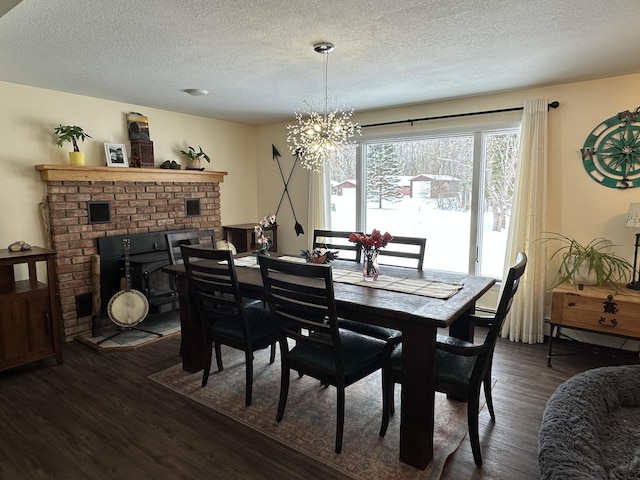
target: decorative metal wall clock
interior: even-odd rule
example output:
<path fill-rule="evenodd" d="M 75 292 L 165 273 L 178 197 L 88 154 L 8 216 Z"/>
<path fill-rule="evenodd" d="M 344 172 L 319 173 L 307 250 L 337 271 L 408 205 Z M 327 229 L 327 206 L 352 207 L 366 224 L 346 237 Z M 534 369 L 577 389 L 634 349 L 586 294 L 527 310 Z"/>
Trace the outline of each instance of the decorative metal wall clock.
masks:
<path fill-rule="evenodd" d="M 640 187 L 640 125 L 638 121 L 639 107 L 632 112 L 628 110 L 620 113 L 600 123 L 588 136 L 581 151 L 584 168 L 595 181 L 607 187 L 622 189 Z"/>

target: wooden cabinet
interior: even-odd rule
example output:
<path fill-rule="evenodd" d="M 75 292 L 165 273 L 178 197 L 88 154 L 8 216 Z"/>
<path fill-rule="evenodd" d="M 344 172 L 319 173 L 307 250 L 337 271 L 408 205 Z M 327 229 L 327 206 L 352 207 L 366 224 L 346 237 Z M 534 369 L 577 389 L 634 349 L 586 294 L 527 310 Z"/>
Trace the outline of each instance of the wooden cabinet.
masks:
<path fill-rule="evenodd" d="M 549 351 L 547 357 L 547 365 L 551 366 L 552 347 L 554 330 L 563 327 L 632 339 L 640 340 L 640 291 L 631 290 L 624 285 L 618 285 L 618 292 L 609 287 L 584 286 L 582 290 L 576 289 L 573 285 L 563 284 L 553 290 L 552 297 L 552 307 L 550 323 Z"/>
<path fill-rule="evenodd" d="M 256 242 L 254 230 L 256 223 L 248 223 L 246 224 L 242 224 L 223 226 L 223 235 L 226 240 L 234 245 L 238 253 L 253 251 L 257 250 L 259 246 Z M 265 228 L 272 241 L 271 251 L 277 252 L 277 225 L 273 225 Z"/>
<path fill-rule="evenodd" d="M 0 249 L 0 370 L 54 356 L 58 363 L 62 363 L 62 359 L 55 277 L 55 251 L 33 246 L 31 250 L 16 252 L 11 252 L 6 249 Z M 37 265 L 41 262 L 45 265 L 46 271 L 46 284 L 38 280 Z M 20 268 L 26 268 L 26 280 L 16 280 L 16 271 Z"/>

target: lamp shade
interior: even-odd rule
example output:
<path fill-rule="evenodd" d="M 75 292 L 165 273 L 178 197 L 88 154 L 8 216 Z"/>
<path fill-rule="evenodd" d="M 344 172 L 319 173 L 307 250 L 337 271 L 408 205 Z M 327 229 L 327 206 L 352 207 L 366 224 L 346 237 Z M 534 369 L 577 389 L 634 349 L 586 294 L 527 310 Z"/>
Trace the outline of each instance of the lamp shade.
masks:
<path fill-rule="evenodd" d="M 628 211 L 626 217 L 625 225 L 629 227 L 640 227 L 640 203 L 630 203 Z"/>

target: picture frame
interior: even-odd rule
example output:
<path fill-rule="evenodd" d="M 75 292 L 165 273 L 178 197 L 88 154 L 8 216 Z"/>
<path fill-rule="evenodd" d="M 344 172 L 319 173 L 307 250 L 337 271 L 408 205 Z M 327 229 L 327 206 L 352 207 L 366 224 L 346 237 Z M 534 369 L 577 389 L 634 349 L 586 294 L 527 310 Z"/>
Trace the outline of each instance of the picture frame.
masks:
<path fill-rule="evenodd" d="M 104 143 L 106 162 L 107 166 L 114 167 L 127 167 L 129 166 L 126 147 L 124 144 Z"/>
<path fill-rule="evenodd" d="M 127 131 L 128 129 L 129 140 L 135 140 L 150 141 L 148 118 L 142 114 L 137 112 L 131 112 L 126 115 Z"/>

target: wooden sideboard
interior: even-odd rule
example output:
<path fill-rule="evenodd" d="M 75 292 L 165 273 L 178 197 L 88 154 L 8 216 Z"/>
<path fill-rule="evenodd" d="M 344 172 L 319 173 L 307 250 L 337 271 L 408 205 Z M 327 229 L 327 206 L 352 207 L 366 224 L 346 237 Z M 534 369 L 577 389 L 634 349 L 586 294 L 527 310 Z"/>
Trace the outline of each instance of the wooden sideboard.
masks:
<path fill-rule="evenodd" d="M 549 348 L 547 358 L 547 366 L 551 366 L 552 349 L 554 333 L 554 329 L 567 328 L 637 340 L 640 340 L 640 291 L 632 290 L 621 284 L 617 285 L 617 289 L 610 287 L 585 286 L 580 290 L 570 284 L 563 284 L 554 289 L 552 293 L 552 308 L 550 322 Z"/>
<path fill-rule="evenodd" d="M 254 229 L 257 223 L 247 223 L 243 224 L 222 226 L 223 232 L 223 236 L 226 240 L 234 245 L 238 253 L 244 252 L 248 252 L 257 250 L 259 246 L 256 242 Z M 270 249 L 272 251 L 277 252 L 277 225 L 272 225 L 265 228 L 265 229 L 272 238 L 272 245 Z"/>
<path fill-rule="evenodd" d="M 58 363 L 62 363 L 62 355 L 58 314 L 55 268 L 54 260 L 56 255 L 54 251 L 34 246 L 30 250 L 15 252 L 0 248 L 0 371 L 9 368 L 30 362 L 54 356 Z M 46 267 L 47 283 L 39 282 L 37 276 L 37 263 L 43 263 Z M 27 278 L 23 280 L 16 280 L 16 268 L 26 268 Z"/>

